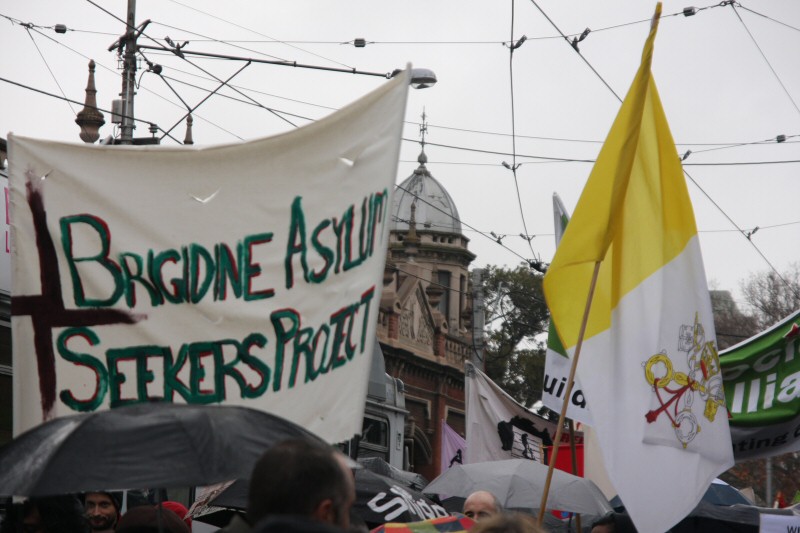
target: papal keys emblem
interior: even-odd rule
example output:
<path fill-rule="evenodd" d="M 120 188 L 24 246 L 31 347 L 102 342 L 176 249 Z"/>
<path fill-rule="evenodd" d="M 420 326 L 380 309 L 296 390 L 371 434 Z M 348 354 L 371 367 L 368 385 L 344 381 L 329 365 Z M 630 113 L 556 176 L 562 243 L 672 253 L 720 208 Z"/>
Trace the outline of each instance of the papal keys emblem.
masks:
<path fill-rule="evenodd" d="M 663 414 L 668 417 L 679 441 L 685 449 L 702 429 L 693 408 L 697 395 L 704 404 L 702 416 L 710 422 L 713 422 L 720 407 L 724 407 L 724 398 L 723 383 L 718 354 L 714 340 L 706 340 L 704 328 L 696 313 L 693 325 L 681 325 L 679 333 L 679 352 L 685 352 L 688 369 L 686 373 L 674 370 L 675 365 L 669 355 L 664 351 L 651 356 L 644 365 L 645 378 L 653 390 L 659 406 L 646 414 L 647 423 L 653 423 Z"/>

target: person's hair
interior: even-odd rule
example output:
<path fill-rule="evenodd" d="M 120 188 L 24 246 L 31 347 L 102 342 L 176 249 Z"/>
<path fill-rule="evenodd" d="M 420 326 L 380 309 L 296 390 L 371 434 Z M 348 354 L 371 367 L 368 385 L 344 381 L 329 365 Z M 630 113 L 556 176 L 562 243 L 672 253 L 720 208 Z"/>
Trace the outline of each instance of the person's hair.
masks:
<path fill-rule="evenodd" d="M 326 499 L 331 499 L 336 509 L 340 509 L 347 497 L 348 481 L 332 447 L 304 439 L 291 439 L 277 444 L 265 452 L 257 462 L 252 472 L 248 495 L 247 517 L 252 526 L 267 515 L 294 515 L 311 516 L 321 502 Z"/>
<path fill-rule="evenodd" d="M 7 515 L 0 526 L 0 533 L 15 533 L 22 524 L 25 517 L 35 509 L 39 512 L 43 531 L 50 533 L 88 533 L 90 529 L 89 524 L 84 515 L 82 506 L 78 498 L 72 495 L 31 498 L 20 504 L 13 504 L 8 510 Z"/>
<path fill-rule="evenodd" d="M 470 529 L 470 533 L 546 533 L 546 530 L 539 526 L 536 521 L 532 516 L 521 513 L 499 513 L 478 522 Z"/>
<path fill-rule="evenodd" d="M 88 495 L 93 494 L 101 494 L 106 496 L 110 499 L 116 510 L 118 515 L 121 515 L 122 501 L 123 496 L 121 492 L 101 491 L 87 491 L 80 496 L 81 502 L 85 504 L 85 500 Z"/>

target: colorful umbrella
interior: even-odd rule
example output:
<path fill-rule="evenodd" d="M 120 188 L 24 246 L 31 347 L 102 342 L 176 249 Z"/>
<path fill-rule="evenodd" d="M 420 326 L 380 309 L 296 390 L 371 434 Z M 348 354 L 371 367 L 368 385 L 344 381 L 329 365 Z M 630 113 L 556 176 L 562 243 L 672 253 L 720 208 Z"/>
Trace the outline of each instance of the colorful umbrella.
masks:
<path fill-rule="evenodd" d="M 464 516 L 447 516 L 449 517 L 436 518 L 423 521 L 407 523 L 387 523 L 372 530 L 371 533 L 426 533 L 449 532 L 467 532 L 476 522 Z"/>

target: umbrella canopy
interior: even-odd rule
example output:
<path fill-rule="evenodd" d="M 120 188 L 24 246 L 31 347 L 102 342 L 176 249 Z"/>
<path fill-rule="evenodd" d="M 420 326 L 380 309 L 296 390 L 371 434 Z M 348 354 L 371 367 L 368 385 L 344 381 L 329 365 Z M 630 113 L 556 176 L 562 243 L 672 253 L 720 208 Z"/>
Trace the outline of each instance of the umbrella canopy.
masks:
<path fill-rule="evenodd" d="M 254 464 L 267 448 L 285 439 L 300 437 L 323 441 L 300 426 L 272 414 L 244 407 L 152 403 L 135 405 L 54 419 L 24 433 L 0 449 L 0 495 L 37 496 L 97 490 L 156 487 L 173 487 L 202 485 L 249 476 Z"/>
<path fill-rule="evenodd" d="M 429 494 L 439 494 L 465 497 L 477 490 L 486 490 L 495 495 L 505 507 L 534 509 L 539 507 L 549 467 L 524 458 L 461 465 L 455 465 L 430 483 L 422 492 Z M 608 501 L 596 485 L 588 479 L 578 477 L 556 469 L 553 473 L 546 508 L 593 515 L 602 515 L 612 509 Z"/>
<path fill-rule="evenodd" d="M 376 457 L 358 457 L 357 462 L 366 469 L 399 482 L 405 486 L 415 490 L 421 490 L 428 484 L 428 480 L 423 476 L 417 473 L 402 470 L 390 464 L 382 458 Z"/>
<path fill-rule="evenodd" d="M 388 522 L 414 522 L 432 518 L 449 516 L 448 511 L 419 492 L 409 488 L 399 481 L 373 472 L 364 468 L 355 470 L 356 499 L 352 510 L 369 525 L 376 525 Z M 209 506 L 233 509 L 245 509 L 247 505 L 248 480 L 239 480 L 208 501 Z"/>

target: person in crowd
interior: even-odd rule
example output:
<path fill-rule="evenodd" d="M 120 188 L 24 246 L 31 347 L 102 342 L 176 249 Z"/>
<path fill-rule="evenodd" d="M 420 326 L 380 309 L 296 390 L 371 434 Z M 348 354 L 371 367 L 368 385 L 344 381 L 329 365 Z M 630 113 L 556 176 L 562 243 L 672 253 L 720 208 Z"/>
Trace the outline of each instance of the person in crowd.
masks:
<path fill-rule="evenodd" d="M 355 500 L 355 487 L 354 478 L 343 455 L 332 447 L 304 439 L 291 439 L 277 444 L 265 452 L 254 467 L 249 486 L 247 514 L 253 533 L 292 533 L 297 532 L 340 533 L 350 527 L 350 510 Z"/>
<path fill-rule="evenodd" d="M 532 516 L 521 513 L 504 513 L 498 512 L 479 521 L 470 529 L 470 533 L 546 533 L 547 530 L 538 525 L 536 519 Z"/>
<path fill-rule="evenodd" d="M 636 533 L 636 529 L 630 517 L 626 514 L 614 512 L 610 512 L 599 519 L 595 521 L 592 525 L 591 533 Z"/>
<path fill-rule="evenodd" d="M 10 505 L 7 516 L 0 526 L 0 533 L 90 533 L 89 525 L 84 515 L 78 498 L 71 495 L 38 498 L 30 498 L 21 503 Z"/>
<path fill-rule="evenodd" d="M 190 529 L 182 519 L 174 512 L 162 506 L 142 505 L 128 510 L 120 519 L 116 529 L 116 533 L 190 533 Z"/>
<path fill-rule="evenodd" d="M 116 526 L 120 517 L 121 501 L 121 495 L 117 493 L 105 492 L 89 492 L 84 494 L 84 510 L 90 526 L 93 533 L 112 533 Z"/>
<path fill-rule="evenodd" d="M 192 529 L 192 518 L 188 514 L 188 509 L 184 505 L 179 502 L 173 501 L 167 501 L 162 502 L 161 506 L 172 511 L 177 515 L 185 522 L 191 532 Z"/>
<path fill-rule="evenodd" d="M 465 501 L 463 508 L 463 514 L 469 518 L 477 522 L 499 513 L 503 510 L 502 505 L 496 496 L 487 491 L 479 490 L 470 494 Z"/>

